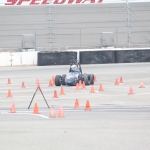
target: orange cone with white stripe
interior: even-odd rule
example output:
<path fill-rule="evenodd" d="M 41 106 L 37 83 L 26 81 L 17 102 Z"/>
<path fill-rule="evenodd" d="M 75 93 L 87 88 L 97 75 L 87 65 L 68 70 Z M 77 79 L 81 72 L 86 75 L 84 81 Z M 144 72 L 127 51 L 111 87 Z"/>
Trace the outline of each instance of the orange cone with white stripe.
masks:
<path fill-rule="evenodd" d="M 129 95 L 134 94 L 132 86 L 131 88 L 130 86 Z"/>
<path fill-rule="evenodd" d="M 115 85 L 119 85 L 118 79 L 116 79 L 115 84 Z"/>
<path fill-rule="evenodd" d="M 33 114 L 40 114 L 39 111 L 37 103 L 35 103 L 34 107 Z"/>
<path fill-rule="evenodd" d="M 13 102 L 10 109 L 10 113 L 16 113 L 16 109 L 14 104 Z"/>
<path fill-rule="evenodd" d="M 79 103 L 77 98 L 75 102 L 74 108 L 79 108 Z"/>
<path fill-rule="evenodd" d="M 143 82 L 142 83 L 141 81 L 139 89 L 140 88 L 145 88 Z"/>
<path fill-rule="evenodd" d="M 59 98 L 57 94 L 57 92 L 58 91 L 54 90 L 54 94 L 53 98 Z"/>
<path fill-rule="evenodd" d="M 91 111 L 90 103 L 88 99 L 86 102 L 85 111 L 90 110 Z"/>
<path fill-rule="evenodd" d="M 65 88 L 61 87 L 60 95 L 65 95 L 64 90 L 64 89 Z"/>
<path fill-rule="evenodd" d="M 54 112 L 54 108 L 53 105 L 50 109 L 50 116 L 48 117 L 52 118 L 56 118 L 55 111 Z"/>
<path fill-rule="evenodd" d="M 100 91 L 105 91 L 103 89 L 103 85 L 101 84 L 100 83 L 99 90 Z"/>
<path fill-rule="evenodd" d="M 12 94 L 10 89 L 9 88 L 7 98 L 12 98 Z"/>
<path fill-rule="evenodd" d="M 95 93 L 94 86 L 92 84 L 91 88 L 90 93 Z"/>
<path fill-rule="evenodd" d="M 64 117 L 64 112 L 62 107 L 61 105 L 58 113 L 58 118 L 64 118 L 65 116 Z"/>

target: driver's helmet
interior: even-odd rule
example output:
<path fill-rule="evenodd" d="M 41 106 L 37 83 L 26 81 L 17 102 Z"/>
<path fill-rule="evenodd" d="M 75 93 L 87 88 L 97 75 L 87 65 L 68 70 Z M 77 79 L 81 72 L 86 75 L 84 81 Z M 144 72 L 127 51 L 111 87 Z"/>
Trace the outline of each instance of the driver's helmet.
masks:
<path fill-rule="evenodd" d="M 77 66 L 76 65 L 72 65 L 71 67 L 71 71 L 76 71 L 77 70 Z"/>

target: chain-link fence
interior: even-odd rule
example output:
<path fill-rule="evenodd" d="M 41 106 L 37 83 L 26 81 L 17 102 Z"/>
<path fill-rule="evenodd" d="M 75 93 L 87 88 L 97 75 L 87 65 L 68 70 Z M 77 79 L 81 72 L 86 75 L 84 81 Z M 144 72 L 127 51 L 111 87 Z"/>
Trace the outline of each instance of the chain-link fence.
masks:
<path fill-rule="evenodd" d="M 91 4 L 69 5 L 53 5 L 31 6 L 14 6 L 0 7 L 0 48 L 3 49 L 12 49 L 12 48 L 20 50 L 23 49 L 23 40 L 23 36 L 28 34 L 34 36 L 33 44 L 31 43 L 32 47 L 38 50 L 60 50 L 82 48 L 98 48 L 102 47 L 101 42 L 101 32 L 113 33 L 114 37 L 114 47 L 149 47 L 150 45 L 150 2 L 142 2 L 140 3 L 111 3 Z"/>

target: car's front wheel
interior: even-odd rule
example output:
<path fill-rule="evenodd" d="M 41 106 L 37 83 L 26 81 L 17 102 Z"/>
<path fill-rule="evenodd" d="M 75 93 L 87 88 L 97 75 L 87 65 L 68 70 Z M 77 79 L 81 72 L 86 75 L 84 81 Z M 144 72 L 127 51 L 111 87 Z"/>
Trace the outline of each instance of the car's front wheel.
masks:
<path fill-rule="evenodd" d="M 66 74 L 63 74 L 62 77 L 62 85 L 66 85 L 65 78 L 66 78 Z"/>
<path fill-rule="evenodd" d="M 55 84 L 56 86 L 60 86 L 62 81 L 62 77 L 60 75 L 56 75 L 55 78 Z"/>

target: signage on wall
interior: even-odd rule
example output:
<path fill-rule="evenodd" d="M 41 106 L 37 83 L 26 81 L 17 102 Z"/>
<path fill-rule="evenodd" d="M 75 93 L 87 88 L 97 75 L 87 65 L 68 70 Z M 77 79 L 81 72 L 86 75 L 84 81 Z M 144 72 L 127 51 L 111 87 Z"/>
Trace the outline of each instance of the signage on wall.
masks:
<path fill-rule="evenodd" d="M 89 4 L 96 3 L 94 4 L 103 3 L 112 3 L 123 2 L 127 2 L 127 0 L 51 0 L 51 3 L 50 1 L 49 3 L 50 0 L 0 0 L 0 6 L 10 6 L 25 5 L 41 5 L 48 4 L 52 5 L 55 4 L 53 5 L 58 4 Z M 128 2 L 150 2 L 150 0 L 128 0 Z"/>

